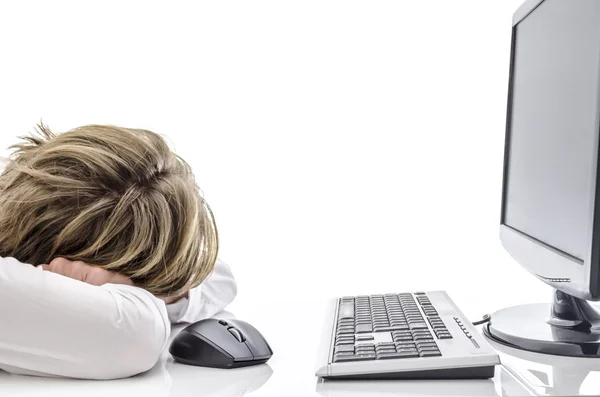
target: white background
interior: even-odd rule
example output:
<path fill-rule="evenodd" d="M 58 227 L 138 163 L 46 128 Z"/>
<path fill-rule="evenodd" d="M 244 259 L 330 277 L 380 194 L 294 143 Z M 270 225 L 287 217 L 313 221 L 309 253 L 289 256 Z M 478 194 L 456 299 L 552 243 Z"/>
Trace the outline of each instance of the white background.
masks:
<path fill-rule="evenodd" d="M 0 148 L 8 147 L 42 120 L 58 133 L 83 124 L 106 123 L 151 129 L 167 137 L 181 156 L 191 163 L 199 183 L 215 213 L 221 235 L 221 257 L 232 265 L 239 282 L 239 300 L 262 305 L 290 294 L 307 297 L 427 289 L 447 289 L 458 303 L 476 300 L 471 317 L 497 308 L 485 306 L 486 295 L 504 294 L 507 306 L 537 296 L 550 298 L 549 290 L 516 264 L 502 248 L 498 238 L 503 152 L 512 14 L 522 1 L 320 1 L 313 1 L 167 2 L 136 1 L 70 2 L 3 2 L 0 6 Z"/>
<path fill-rule="evenodd" d="M 0 152 L 42 120 L 58 133 L 83 124 L 105 123 L 150 129 L 167 137 L 177 152 L 193 166 L 197 179 L 216 215 L 221 237 L 221 258 L 231 264 L 238 280 L 240 294 L 230 310 L 262 331 L 277 353 L 269 363 L 276 372 L 257 395 L 306 395 L 314 391 L 313 363 L 322 317 L 310 311 L 325 306 L 326 298 L 340 295 L 446 289 L 471 320 L 508 305 L 551 300 L 551 290 L 520 267 L 502 248 L 498 236 L 512 14 L 522 0 L 336 1 L 313 0 L 279 1 L 162 1 L 18 1 L 0 3 Z M 172 372 L 172 396 L 176 390 L 197 390 L 203 373 L 181 380 Z M 315 324 L 300 324 L 297 319 L 313 319 Z"/>
<path fill-rule="evenodd" d="M 5 148 L 43 119 L 57 133 L 84 124 L 105 123 L 150 129 L 167 137 L 177 152 L 193 166 L 197 179 L 215 213 L 221 235 L 221 258 L 230 263 L 239 282 L 239 296 L 232 309 L 243 306 L 246 321 L 268 312 L 287 296 L 314 301 L 337 295 L 445 289 L 472 319 L 506 305 L 549 300 L 551 291 L 513 261 L 500 245 L 498 234 L 512 15 L 521 0 L 338 1 L 299 1 L 182 2 L 126 1 L 80 2 L 17 1 L 0 3 L 0 147 Z"/>

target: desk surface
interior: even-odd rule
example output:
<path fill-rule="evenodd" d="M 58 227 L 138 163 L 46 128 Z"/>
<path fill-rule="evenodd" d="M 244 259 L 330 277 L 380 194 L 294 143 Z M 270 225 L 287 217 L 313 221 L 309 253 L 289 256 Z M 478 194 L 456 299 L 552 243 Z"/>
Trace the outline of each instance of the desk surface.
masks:
<path fill-rule="evenodd" d="M 166 351 L 158 364 L 149 372 L 132 378 L 114 381 L 87 381 L 16 376 L 0 372 L 0 396 L 96 396 L 116 395 L 123 396 L 165 397 L 169 396 L 238 397 L 248 394 L 252 396 L 370 396 L 525 396 L 537 394 L 544 395 L 600 395 L 600 360 L 573 359 L 538 355 L 531 353 L 513 352 L 496 345 L 505 366 L 497 367 L 496 376 L 489 380 L 423 381 L 326 381 L 318 379 L 314 376 L 316 357 L 323 317 L 314 315 L 323 311 L 325 305 L 318 301 L 297 300 L 286 303 L 289 310 L 280 311 L 275 317 L 267 310 L 250 309 L 240 318 L 252 322 L 267 338 L 275 353 L 269 364 L 232 370 L 222 370 L 193 367 L 175 363 Z M 174 327 L 173 335 L 177 333 L 182 327 Z M 232 317 L 226 313 L 218 317 Z"/>

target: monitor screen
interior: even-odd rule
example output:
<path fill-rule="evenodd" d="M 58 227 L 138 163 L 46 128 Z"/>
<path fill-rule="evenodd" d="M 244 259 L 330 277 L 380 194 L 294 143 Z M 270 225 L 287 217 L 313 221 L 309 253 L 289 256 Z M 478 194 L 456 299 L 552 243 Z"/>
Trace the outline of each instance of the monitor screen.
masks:
<path fill-rule="evenodd" d="M 570 0 L 546 0 L 515 27 L 515 36 L 512 84 L 512 98 L 509 109 L 507 164 L 503 223 L 580 261 L 584 260 L 589 240 L 588 231 L 592 222 L 591 215 L 595 187 L 596 151 L 599 128 L 600 28 L 600 0 L 578 0 L 575 8 Z"/>

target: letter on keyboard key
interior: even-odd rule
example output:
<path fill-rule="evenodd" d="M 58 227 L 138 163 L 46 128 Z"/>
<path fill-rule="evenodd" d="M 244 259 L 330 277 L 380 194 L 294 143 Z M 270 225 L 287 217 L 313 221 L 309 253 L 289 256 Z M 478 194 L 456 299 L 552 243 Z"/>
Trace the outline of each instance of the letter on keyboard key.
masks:
<path fill-rule="evenodd" d="M 353 319 L 354 317 L 354 304 L 350 302 L 342 302 L 339 309 L 339 319 L 350 318 L 348 319 Z"/>

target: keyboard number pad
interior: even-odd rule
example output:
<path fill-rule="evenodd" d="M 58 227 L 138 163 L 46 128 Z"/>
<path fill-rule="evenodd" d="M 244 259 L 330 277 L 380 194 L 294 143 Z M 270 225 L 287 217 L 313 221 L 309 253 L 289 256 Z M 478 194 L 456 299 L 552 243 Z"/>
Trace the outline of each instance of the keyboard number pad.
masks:
<path fill-rule="evenodd" d="M 438 339 L 451 339 L 453 338 L 451 334 L 444 323 L 429 299 L 426 295 L 420 295 L 416 297 L 421 308 L 425 314 L 429 323 L 435 334 Z"/>

